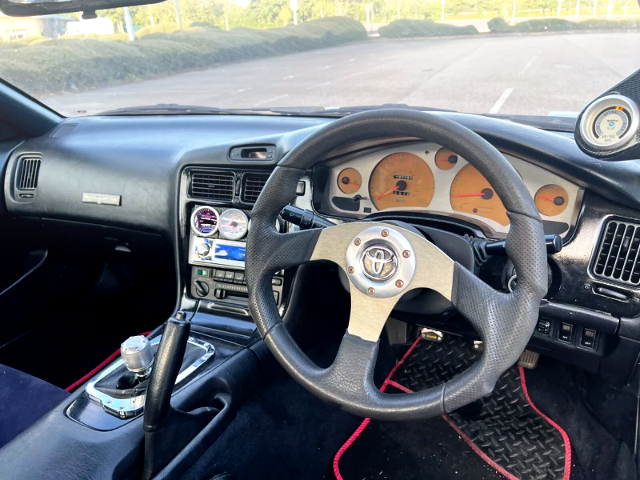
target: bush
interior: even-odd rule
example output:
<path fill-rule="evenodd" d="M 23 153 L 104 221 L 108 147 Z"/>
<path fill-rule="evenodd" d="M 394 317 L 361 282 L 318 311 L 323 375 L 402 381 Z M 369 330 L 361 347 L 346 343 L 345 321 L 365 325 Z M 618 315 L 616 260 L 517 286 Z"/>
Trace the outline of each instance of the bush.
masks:
<path fill-rule="evenodd" d="M 518 32 L 522 33 L 552 31 L 591 30 L 623 30 L 636 29 L 640 28 L 640 22 L 634 19 L 626 20 L 616 20 L 592 19 L 579 22 L 574 22 L 556 18 L 529 20 L 510 26 L 503 18 L 494 18 L 488 22 L 488 26 L 491 32 L 501 33 L 508 32 Z"/>
<path fill-rule="evenodd" d="M 435 37 L 457 35 L 462 35 L 477 34 L 478 32 L 474 26 L 457 26 L 441 23 L 437 23 L 430 20 L 420 20 L 400 19 L 392 22 L 388 25 L 380 28 L 379 33 L 381 37 L 390 38 L 429 37 Z"/>
<path fill-rule="evenodd" d="M 136 36 L 140 37 L 151 34 L 159 34 L 157 33 L 170 34 L 175 33 L 180 31 L 180 26 L 176 23 L 167 22 L 169 23 L 160 23 L 152 27 L 144 27 L 136 32 Z"/>
<path fill-rule="evenodd" d="M 512 26 L 512 30 L 518 32 L 533 32 L 556 31 L 563 31 L 574 30 L 578 28 L 578 23 L 558 18 L 550 18 L 548 19 L 537 19 L 525 21 Z"/>
<path fill-rule="evenodd" d="M 499 17 L 491 19 L 488 23 L 488 27 L 491 32 L 502 33 L 510 31 L 510 27 L 506 21 L 503 18 Z"/>
<path fill-rule="evenodd" d="M 136 42 L 87 38 L 73 38 L 49 41 L 37 45 L 15 48 L 18 44 L 10 44 L 12 48 L 4 48 L 0 60 L 0 70 L 6 80 L 34 95 L 56 93 L 70 88 L 82 90 L 152 77 L 165 74 L 211 67 L 217 63 L 260 58 L 332 46 L 367 39 L 367 32 L 359 21 L 344 17 L 330 17 L 293 26 L 265 30 L 235 29 L 229 32 L 218 29 L 199 29 L 171 34 L 157 33 L 146 35 Z"/>
<path fill-rule="evenodd" d="M 208 22 L 196 21 L 192 22 L 189 26 L 189 28 L 206 28 L 219 29 L 219 27 Z"/>

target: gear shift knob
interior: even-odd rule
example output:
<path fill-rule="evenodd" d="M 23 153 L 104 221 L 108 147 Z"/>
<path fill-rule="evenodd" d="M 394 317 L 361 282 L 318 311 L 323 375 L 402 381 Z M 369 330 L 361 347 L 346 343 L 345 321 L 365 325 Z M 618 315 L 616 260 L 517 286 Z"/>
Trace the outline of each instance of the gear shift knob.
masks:
<path fill-rule="evenodd" d="M 154 360 L 154 353 L 148 339 L 143 336 L 131 336 L 121 344 L 121 356 L 124 363 L 128 370 L 141 377 L 148 377 Z"/>

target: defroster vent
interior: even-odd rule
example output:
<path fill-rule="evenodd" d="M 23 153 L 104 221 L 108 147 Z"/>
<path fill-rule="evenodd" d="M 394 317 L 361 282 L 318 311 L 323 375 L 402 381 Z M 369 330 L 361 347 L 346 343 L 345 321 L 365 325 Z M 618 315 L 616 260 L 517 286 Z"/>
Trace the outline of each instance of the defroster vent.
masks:
<path fill-rule="evenodd" d="M 17 186 L 19 190 L 36 190 L 38 183 L 38 176 L 41 164 L 41 158 L 39 157 L 25 156 L 20 159 L 20 163 L 18 180 L 18 184 Z"/>
<path fill-rule="evenodd" d="M 635 286 L 640 285 L 640 259 L 638 254 L 640 249 L 640 224 L 615 220 L 610 220 L 605 227 L 598 247 L 596 259 L 593 266 L 593 272 L 595 276 L 621 283 Z"/>
<path fill-rule="evenodd" d="M 244 178 L 243 184 L 242 197 L 242 201 L 248 203 L 255 203 L 257 200 L 268 178 L 268 175 L 263 175 L 247 174 Z"/>
<path fill-rule="evenodd" d="M 234 172 L 212 171 L 196 171 L 192 173 L 191 182 L 190 193 L 193 198 L 197 198 L 220 201 L 233 202 L 235 177 Z"/>

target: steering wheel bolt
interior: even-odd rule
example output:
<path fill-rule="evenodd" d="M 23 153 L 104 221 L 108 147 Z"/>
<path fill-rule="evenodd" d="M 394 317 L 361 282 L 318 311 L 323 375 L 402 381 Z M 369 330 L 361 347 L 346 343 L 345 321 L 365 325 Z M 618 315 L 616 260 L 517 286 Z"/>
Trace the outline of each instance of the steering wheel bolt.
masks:
<path fill-rule="evenodd" d="M 354 267 L 350 266 L 349 268 L 348 266 L 348 272 L 349 274 L 353 274 L 354 272 Z"/>
<path fill-rule="evenodd" d="M 375 293 L 375 289 L 372 287 L 370 287 L 368 288 L 368 292 L 370 295 L 374 295 Z"/>
<path fill-rule="evenodd" d="M 395 284 L 398 288 L 402 288 L 404 285 L 403 281 L 401 280 L 397 280 L 395 283 Z"/>
<path fill-rule="evenodd" d="M 354 243 L 357 247 L 358 246 L 361 244 L 361 240 L 360 238 L 356 238 L 354 241 Z"/>
<path fill-rule="evenodd" d="M 405 258 L 409 258 L 411 256 L 411 252 L 409 250 L 405 250 L 404 252 L 403 250 L 403 257 Z"/>
<path fill-rule="evenodd" d="M 389 235 L 389 231 L 385 229 L 381 232 L 382 237 L 387 237 Z"/>

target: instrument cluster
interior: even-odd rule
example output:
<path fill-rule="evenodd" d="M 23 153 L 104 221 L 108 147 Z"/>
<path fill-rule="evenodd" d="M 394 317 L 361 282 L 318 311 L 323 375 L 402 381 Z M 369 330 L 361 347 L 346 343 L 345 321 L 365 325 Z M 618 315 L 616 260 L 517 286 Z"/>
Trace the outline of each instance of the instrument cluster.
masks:
<path fill-rule="evenodd" d="M 324 193 L 334 213 L 347 217 L 362 218 L 373 213 L 393 211 L 417 211 L 459 218 L 477 225 L 489 236 L 504 237 L 509 231 L 509 221 L 505 207 L 494 189 L 479 171 L 454 152 L 435 144 L 425 143 L 417 143 L 408 145 L 391 147 L 354 155 L 331 164 Z M 520 175 L 531 194 L 543 220 L 546 232 L 566 236 L 574 225 L 578 214 L 583 192 L 581 188 L 557 175 L 521 159 L 505 154 L 507 159 Z"/>

